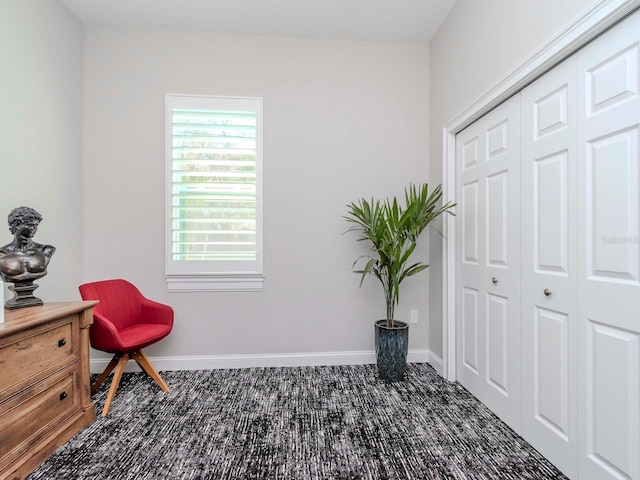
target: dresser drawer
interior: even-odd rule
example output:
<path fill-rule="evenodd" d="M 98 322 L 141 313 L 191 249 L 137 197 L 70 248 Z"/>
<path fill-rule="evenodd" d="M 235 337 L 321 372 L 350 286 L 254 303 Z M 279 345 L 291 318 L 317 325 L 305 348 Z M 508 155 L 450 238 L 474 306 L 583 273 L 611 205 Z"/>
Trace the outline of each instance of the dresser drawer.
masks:
<path fill-rule="evenodd" d="M 56 364 L 72 354 L 73 350 L 72 339 L 72 328 L 71 323 L 65 323 L 54 328 L 35 334 L 26 335 L 20 338 L 14 343 L 10 343 L 1 349 L 0 354 L 0 393 L 7 388 L 43 371 L 48 367 Z"/>
<path fill-rule="evenodd" d="M 23 397 L 21 402 L 0 415 L 0 465 L 5 456 L 17 447 L 44 428 L 60 415 L 74 408 L 74 373 L 72 371 L 52 385 L 32 390 L 33 395 Z"/>

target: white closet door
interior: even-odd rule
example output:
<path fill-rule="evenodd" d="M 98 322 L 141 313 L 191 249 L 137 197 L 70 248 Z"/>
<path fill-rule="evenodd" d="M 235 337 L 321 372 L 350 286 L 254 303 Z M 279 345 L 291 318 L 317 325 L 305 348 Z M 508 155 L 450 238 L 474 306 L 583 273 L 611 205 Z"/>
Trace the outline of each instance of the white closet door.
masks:
<path fill-rule="evenodd" d="M 522 436 L 568 476 L 575 478 L 577 473 L 577 303 L 576 146 L 577 136 L 576 113 L 576 60 L 572 56 L 521 92 L 522 118 L 522 265 L 522 316 Z"/>
<path fill-rule="evenodd" d="M 640 14 L 636 14 L 591 43 L 578 53 L 580 82 L 578 88 L 579 143 L 580 147 L 578 171 L 579 219 L 579 342 L 580 478 L 586 480 L 599 479 L 640 479 L 640 228 L 639 171 L 640 153 L 639 140 L 640 108 L 639 89 L 640 33 Z"/>
<path fill-rule="evenodd" d="M 519 316 L 519 195 L 520 155 L 519 96 L 516 95 L 456 136 L 457 196 L 458 201 L 456 227 L 459 233 L 456 248 L 458 288 L 456 293 L 457 311 L 457 380 L 516 431 L 520 432 L 520 339 Z"/>

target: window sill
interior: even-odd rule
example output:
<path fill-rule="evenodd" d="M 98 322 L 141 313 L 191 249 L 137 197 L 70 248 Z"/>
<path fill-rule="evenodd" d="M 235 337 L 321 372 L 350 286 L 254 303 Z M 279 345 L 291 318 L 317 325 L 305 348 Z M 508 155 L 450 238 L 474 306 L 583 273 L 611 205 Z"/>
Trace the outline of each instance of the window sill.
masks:
<path fill-rule="evenodd" d="M 212 274 L 210 275 L 167 275 L 166 280 L 169 292 L 199 292 L 222 291 L 232 292 L 233 291 L 263 291 L 264 274 Z"/>

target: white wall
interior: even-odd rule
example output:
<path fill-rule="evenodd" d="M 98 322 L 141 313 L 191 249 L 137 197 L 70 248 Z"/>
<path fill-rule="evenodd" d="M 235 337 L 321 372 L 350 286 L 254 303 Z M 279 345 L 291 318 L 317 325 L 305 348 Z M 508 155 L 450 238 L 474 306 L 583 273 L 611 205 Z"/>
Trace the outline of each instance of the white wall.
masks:
<path fill-rule="evenodd" d="M 7 214 L 15 207 L 24 205 L 37 209 L 44 218 L 35 237 L 36 242 L 55 245 L 57 249 L 48 268 L 48 275 L 36 282 L 41 286 L 34 294 L 46 301 L 79 300 L 77 287 L 82 278 L 82 174 L 83 26 L 58 0 L 1 0 L 0 5 L 0 63 L 2 70 L 0 77 L 0 160 L 1 164 L 0 189 L 0 246 L 9 243 L 13 238 L 7 227 Z"/>
<path fill-rule="evenodd" d="M 565 0 L 561 2 L 553 0 L 459 0 L 430 44 L 430 176 L 431 182 L 441 183 L 442 179 L 442 127 L 496 85 L 529 56 L 592 4 L 594 0 Z M 430 250 L 431 263 L 430 274 L 430 322 L 428 332 L 430 350 L 438 356 L 442 357 L 442 239 L 436 235 L 431 235 Z"/>
<path fill-rule="evenodd" d="M 162 29 L 152 30 L 90 26 L 85 33 L 85 281 L 122 276 L 136 283 L 145 295 L 174 307 L 177 321 L 171 337 L 149 349 L 150 356 L 225 355 L 373 351 L 373 320 L 384 317 L 385 309 L 381 287 L 370 278 L 360 290 L 358 276 L 350 271 L 353 260 L 367 250 L 350 235 L 342 235 L 349 225 L 342 219 L 346 204 L 360 196 L 401 194 L 406 183 L 425 181 L 428 169 L 429 95 L 429 62 L 427 45 L 358 42 L 217 34 Z M 264 259 L 266 279 L 263 293 L 168 293 L 164 277 L 164 93 L 254 96 L 264 97 Z M 427 348 L 428 274 L 408 279 L 396 317 L 408 320 L 410 308 L 419 309 L 422 322 L 411 327 L 410 350 Z M 427 259 L 427 234 L 415 258 Z"/>

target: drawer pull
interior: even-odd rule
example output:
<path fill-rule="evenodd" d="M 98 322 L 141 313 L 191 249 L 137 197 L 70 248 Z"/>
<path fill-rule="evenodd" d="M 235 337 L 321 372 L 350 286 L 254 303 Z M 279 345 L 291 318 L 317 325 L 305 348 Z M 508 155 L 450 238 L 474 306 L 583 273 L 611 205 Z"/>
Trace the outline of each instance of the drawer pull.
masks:
<path fill-rule="evenodd" d="M 66 391 L 64 391 L 60 394 L 59 399 L 60 397 L 60 401 L 62 401 L 67 398 L 68 394 L 67 395 Z"/>
<path fill-rule="evenodd" d="M 66 345 L 66 339 L 63 338 L 58 341 L 58 347 L 62 347 L 62 346 Z"/>

